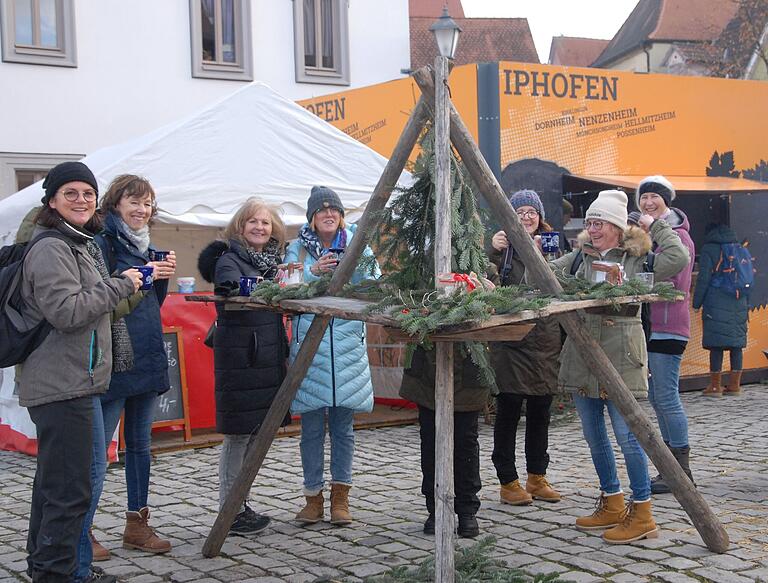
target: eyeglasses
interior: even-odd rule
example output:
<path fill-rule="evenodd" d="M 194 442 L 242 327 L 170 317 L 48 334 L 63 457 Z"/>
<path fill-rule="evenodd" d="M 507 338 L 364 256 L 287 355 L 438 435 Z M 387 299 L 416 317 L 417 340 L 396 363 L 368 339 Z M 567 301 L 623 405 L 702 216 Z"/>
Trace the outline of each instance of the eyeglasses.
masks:
<path fill-rule="evenodd" d="M 539 213 L 537 211 L 533 210 L 529 210 L 527 211 L 516 211 L 516 213 L 520 219 L 532 219 L 537 217 Z"/>
<path fill-rule="evenodd" d="M 604 225 L 604 221 L 598 220 L 587 220 L 585 223 L 585 228 L 588 230 L 602 230 Z"/>
<path fill-rule="evenodd" d="M 81 194 L 85 202 L 94 202 L 97 198 L 97 192 L 91 189 L 83 191 L 79 191 L 75 189 L 68 189 L 61 192 L 64 198 L 69 202 L 75 202 L 79 199 Z"/>

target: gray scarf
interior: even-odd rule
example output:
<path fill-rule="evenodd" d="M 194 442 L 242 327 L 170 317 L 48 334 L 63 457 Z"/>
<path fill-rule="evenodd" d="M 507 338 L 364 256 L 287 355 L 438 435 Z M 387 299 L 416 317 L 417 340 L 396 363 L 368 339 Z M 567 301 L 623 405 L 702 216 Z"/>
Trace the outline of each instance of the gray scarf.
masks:
<path fill-rule="evenodd" d="M 111 323 L 112 345 L 113 372 L 124 372 L 130 370 L 134 367 L 134 354 L 128 329 L 124 318 Z M 90 240 L 86 244 L 87 251 L 94 261 L 96 267 L 103 279 L 106 280 L 110 277 L 106 263 L 99 247 L 94 241 Z"/>
<path fill-rule="evenodd" d="M 138 230 L 131 229 L 119 215 L 116 216 L 118 227 L 126 237 L 142 254 L 146 254 L 150 243 L 150 239 L 149 226 L 147 225 Z"/>

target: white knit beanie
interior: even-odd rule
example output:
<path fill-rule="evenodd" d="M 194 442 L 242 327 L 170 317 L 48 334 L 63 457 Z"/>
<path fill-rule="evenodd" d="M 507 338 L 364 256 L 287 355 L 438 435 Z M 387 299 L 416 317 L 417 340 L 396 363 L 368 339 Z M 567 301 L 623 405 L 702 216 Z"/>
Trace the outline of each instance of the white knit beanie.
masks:
<path fill-rule="evenodd" d="M 635 202 L 638 209 L 640 208 L 639 200 L 642 194 L 648 192 L 654 192 L 663 198 L 667 207 L 671 206 L 671 201 L 675 199 L 676 193 L 672 183 L 662 175 L 655 175 L 644 178 L 638 185 L 635 196 Z"/>
<path fill-rule="evenodd" d="M 624 192 L 617 190 L 600 191 L 596 200 L 591 204 L 586 213 L 585 219 L 593 219 L 608 222 L 618 227 L 624 231 L 627 227 L 627 219 L 628 215 L 627 208 L 628 198 Z"/>

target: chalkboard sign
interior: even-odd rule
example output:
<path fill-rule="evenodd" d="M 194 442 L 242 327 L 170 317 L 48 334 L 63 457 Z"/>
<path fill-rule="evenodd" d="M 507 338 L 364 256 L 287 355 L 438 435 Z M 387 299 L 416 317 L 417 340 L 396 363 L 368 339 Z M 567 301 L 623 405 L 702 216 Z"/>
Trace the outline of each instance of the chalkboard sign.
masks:
<path fill-rule="evenodd" d="M 168 369 L 170 385 L 170 389 L 158 397 L 153 419 L 153 427 L 166 427 L 183 425 L 185 434 L 185 441 L 189 441 L 191 437 L 191 429 L 189 417 L 182 333 L 180 327 L 164 328 L 163 335 L 164 346 L 168 361 Z"/>

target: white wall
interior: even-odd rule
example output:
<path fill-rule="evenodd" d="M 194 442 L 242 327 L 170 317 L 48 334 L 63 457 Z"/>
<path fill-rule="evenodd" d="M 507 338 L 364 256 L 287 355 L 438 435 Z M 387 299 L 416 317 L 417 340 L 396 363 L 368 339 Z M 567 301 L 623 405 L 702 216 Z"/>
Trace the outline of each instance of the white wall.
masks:
<path fill-rule="evenodd" d="M 76 0 L 77 69 L 0 62 L 0 158 L 4 152 L 87 154 L 99 148 L 135 137 L 188 114 L 242 87 L 243 82 L 191 78 L 191 50 L 188 0 Z M 401 77 L 400 70 L 409 66 L 408 0 L 386 0 L 386 9 L 378 0 L 349 0 L 351 87 L 359 87 Z M 251 0 L 254 56 L 254 78 L 267 83 L 288 98 L 301 99 L 346 89 L 339 86 L 295 83 L 292 0 Z"/>

